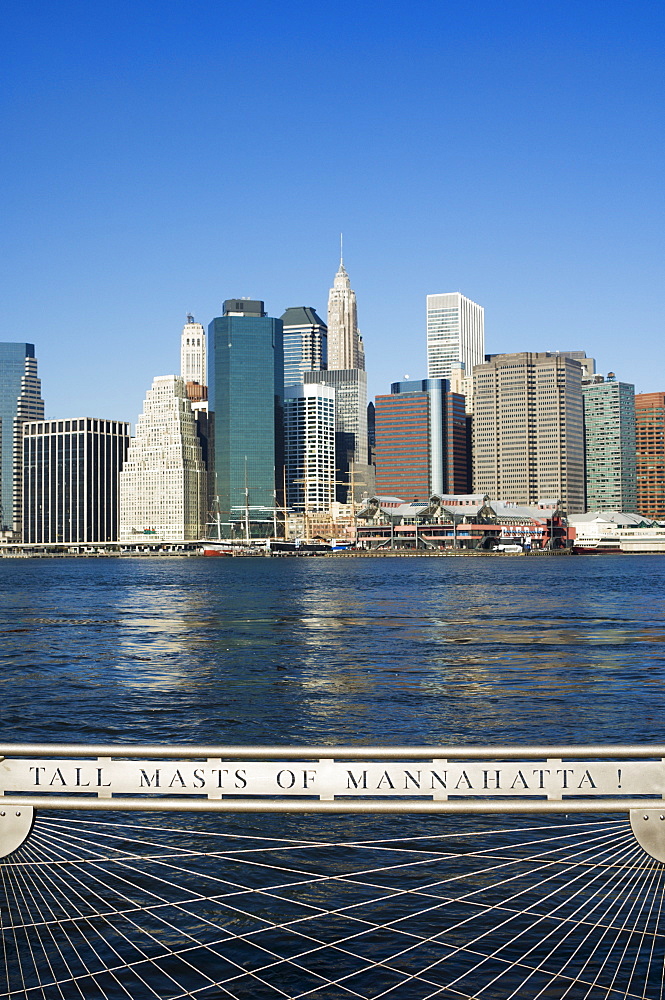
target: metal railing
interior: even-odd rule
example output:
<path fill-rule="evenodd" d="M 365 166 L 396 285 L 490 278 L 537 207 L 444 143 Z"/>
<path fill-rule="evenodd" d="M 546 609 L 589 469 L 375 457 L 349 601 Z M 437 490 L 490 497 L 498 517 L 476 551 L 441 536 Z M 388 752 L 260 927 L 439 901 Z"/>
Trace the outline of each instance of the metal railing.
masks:
<path fill-rule="evenodd" d="M 8 847 L 0 861 L 0 935 L 6 985 L 0 975 L 0 998 L 117 998 L 173 1000 L 194 995 L 197 1000 L 348 997 L 396 1000 L 514 998 L 662 998 L 665 987 L 665 746 L 272 747 L 2 744 L 0 752 L 0 845 Z M 139 814 L 158 811 L 230 814 L 197 818 L 195 830 Z M 541 821 L 528 824 L 498 814 L 543 813 Z M 579 813 L 627 813 L 631 817 L 583 817 Z M 250 823 L 233 813 L 256 813 Z"/>
<path fill-rule="evenodd" d="M 665 796 L 665 745 L 406 746 L 388 747 L 311 746 L 307 747 L 51 744 L 0 744 L 0 792 L 6 805 L 18 804 L 41 809 L 73 809 L 151 811 L 317 813 L 617 813 L 645 807 L 645 797 L 660 802 Z M 159 762 L 150 772 L 140 764 Z"/>

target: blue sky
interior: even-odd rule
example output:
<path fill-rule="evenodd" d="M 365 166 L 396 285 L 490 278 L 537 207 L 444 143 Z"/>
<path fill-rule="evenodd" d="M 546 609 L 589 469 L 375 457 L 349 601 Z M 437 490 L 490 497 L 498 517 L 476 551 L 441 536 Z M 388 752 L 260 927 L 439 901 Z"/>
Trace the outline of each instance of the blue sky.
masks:
<path fill-rule="evenodd" d="M 4 121 L 0 181 L 4 205 L 1 340 L 35 342 L 48 415 L 135 419 L 153 376 L 178 371 L 180 331 L 188 310 L 207 326 L 227 297 L 263 298 L 270 316 L 296 304 L 313 305 L 323 316 L 338 257 L 339 232 L 344 231 L 345 260 L 356 294 L 372 395 L 388 391 L 392 380 L 425 377 L 425 294 L 458 290 L 485 306 L 487 351 L 582 349 L 641 391 L 665 390 L 663 277 L 665 132 L 663 128 L 665 4 L 652 2 L 522 0 L 424 1 L 405 6 L 342 0 L 327 6 L 301 2 L 115 1 L 111 4 L 25 2 L 4 9 L 0 101 Z"/>

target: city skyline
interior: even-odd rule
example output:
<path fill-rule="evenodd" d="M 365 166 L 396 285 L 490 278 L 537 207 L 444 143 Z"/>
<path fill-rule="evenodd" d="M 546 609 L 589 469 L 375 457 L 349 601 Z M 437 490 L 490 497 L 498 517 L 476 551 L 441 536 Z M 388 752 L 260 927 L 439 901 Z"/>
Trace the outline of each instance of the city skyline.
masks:
<path fill-rule="evenodd" d="M 536 8 L 524 2 L 443 5 L 426 0 L 415 10 L 380 11 L 360 5 L 332 9 L 258 3 L 242 11 L 205 3 L 192 10 L 147 3 L 96 9 L 64 0 L 58 18 L 43 18 L 34 2 L 9 9 L 3 23 L 6 51 L 0 100 L 6 123 L 5 155 L 0 170 L 7 209 L 1 340 L 36 343 L 50 419 L 69 415 L 73 386 L 79 391 L 81 413 L 132 419 L 155 372 L 178 372 L 178 346 L 173 337 L 189 311 L 204 325 L 219 314 L 221 300 L 236 294 L 262 299 L 274 317 L 298 302 L 313 306 L 323 316 L 340 233 L 344 231 L 345 259 L 357 295 L 372 398 L 401 378 L 425 378 L 425 295 L 457 290 L 485 307 L 487 352 L 567 350 L 574 343 L 641 392 L 660 391 L 665 370 L 664 308 L 660 292 L 663 224 L 662 43 L 665 33 L 665 8 L 639 4 L 630 12 L 617 0 Z M 310 87 L 298 88 L 303 47 L 317 46 L 317 75 Z M 251 73 L 246 48 L 226 42 L 251 37 Z M 332 141 L 343 126 L 344 142 Z"/>

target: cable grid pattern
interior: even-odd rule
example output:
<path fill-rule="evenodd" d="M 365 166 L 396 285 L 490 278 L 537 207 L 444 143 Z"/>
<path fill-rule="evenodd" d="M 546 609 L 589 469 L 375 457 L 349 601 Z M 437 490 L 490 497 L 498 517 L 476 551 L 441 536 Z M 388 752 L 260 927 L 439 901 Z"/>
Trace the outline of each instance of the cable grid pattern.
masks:
<path fill-rule="evenodd" d="M 614 1000 L 619 997 L 655 1000 L 664 995 L 663 866 L 643 853 L 625 819 L 504 823 L 493 830 L 474 819 L 477 831 L 454 821 L 437 825 L 437 834 L 346 841 L 253 835 L 156 823 L 153 817 L 99 821 L 82 815 L 41 814 L 24 846 L 0 862 L 0 997 L 25 1000 L 177 1000 L 188 996 L 203 1000 L 302 1000 L 428 1000 L 435 997 L 456 1000 L 537 1000 Z"/>

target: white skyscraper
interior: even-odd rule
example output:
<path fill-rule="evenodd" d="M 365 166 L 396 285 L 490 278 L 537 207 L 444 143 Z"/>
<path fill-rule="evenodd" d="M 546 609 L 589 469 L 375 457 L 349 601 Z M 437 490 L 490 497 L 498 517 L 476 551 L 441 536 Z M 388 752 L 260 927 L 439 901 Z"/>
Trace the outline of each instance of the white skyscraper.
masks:
<path fill-rule="evenodd" d="M 340 257 L 340 265 L 329 293 L 328 308 L 328 370 L 365 369 L 364 347 L 358 330 L 357 317 L 356 294 L 351 288 L 349 276 Z"/>
<path fill-rule="evenodd" d="M 201 537 L 205 515 L 205 472 L 192 407 L 187 397 L 183 377 L 163 376 L 154 379 L 137 424 L 136 437 L 131 441 L 126 461 L 120 474 L 120 512 L 119 541 L 135 541 L 143 535 L 148 539 L 170 541 L 196 540 Z"/>
<path fill-rule="evenodd" d="M 335 390 L 330 386 L 319 384 L 299 384 L 286 387 L 284 394 L 285 456 L 287 491 L 287 506 L 301 513 L 329 510 L 335 498 Z"/>
<path fill-rule="evenodd" d="M 183 328 L 181 340 L 181 375 L 185 382 L 195 382 L 207 387 L 206 352 L 206 335 L 203 325 L 195 322 L 192 315 L 188 314 L 186 323 Z"/>
<path fill-rule="evenodd" d="M 484 363 L 484 308 L 459 293 L 427 295 L 427 352 L 428 378 L 450 378 L 454 367 L 463 363 L 466 377 L 472 376 L 474 366 Z"/>

